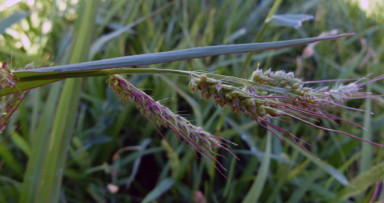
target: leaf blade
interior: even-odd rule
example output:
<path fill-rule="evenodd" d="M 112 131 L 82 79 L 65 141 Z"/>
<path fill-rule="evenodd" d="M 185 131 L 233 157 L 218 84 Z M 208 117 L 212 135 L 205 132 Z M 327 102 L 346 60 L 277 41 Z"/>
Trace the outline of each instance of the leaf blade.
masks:
<path fill-rule="evenodd" d="M 142 202 L 145 203 L 151 202 L 152 201 L 158 198 L 162 194 L 171 188 L 174 184 L 175 183 L 175 179 L 171 178 L 167 178 L 163 180 L 144 198 Z"/>
<path fill-rule="evenodd" d="M 193 48 L 181 50 L 163 52 L 137 55 L 121 57 L 81 63 L 48 67 L 30 70 L 16 71 L 13 73 L 40 73 L 55 72 L 57 73 L 75 71 L 96 70 L 120 67 L 134 66 L 154 64 L 171 62 L 211 56 L 250 52 L 260 51 L 297 46 L 314 42 L 332 40 L 353 35 L 352 33 L 320 37 L 308 38 L 275 42 L 257 43 L 230 45 L 220 45 L 204 47 Z"/>
<path fill-rule="evenodd" d="M 28 16 L 29 16 L 29 13 L 19 11 L 14 13 L 13 14 L 2 21 L 0 23 L 0 35 L 4 33 L 7 28 L 18 22 Z"/>

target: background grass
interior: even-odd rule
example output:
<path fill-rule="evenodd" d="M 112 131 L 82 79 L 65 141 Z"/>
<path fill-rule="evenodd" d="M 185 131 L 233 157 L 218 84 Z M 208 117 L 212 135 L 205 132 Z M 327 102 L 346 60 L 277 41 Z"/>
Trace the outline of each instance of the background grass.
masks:
<path fill-rule="evenodd" d="M 369 202 L 377 187 L 380 195 L 375 200 L 384 199 L 384 191 L 381 193 L 383 149 L 362 143 L 345 136 L 321 131 L 300 123 L 294 124 L 277 123 L 318 148 L 312 151 L 320 160 L 313 158 L 296 146 L 287 147 L 248 117 L 244 115 L 234 115 L 226 108 L 214 107 L 213 103 L 189 92 L 187 78 L 175 76 L 129 75 L 131 83 L 144 90 L 162 103 L 210 132 L 240 144 L 231 150 L 242 159 L 238 162 L 225 151 L 217 150 L 230 160 L 219 160 L 228 170 L 228 181 L 224 178 L 205 160 L 195 158 L 191 152 L 178 142 L 172 131 L 161 128 L 175 151 L 162 144 L 161 136 L 133 105 L 124 104 L 106 84 L 107 77 L 86 78 L 72 88 L 81 90 L 79 105 L 72 101 L 77 112 L 67 154 L 61 154 L 60 161 L 65 161 L 61 186 L 57 188 L 58 202 L 150 202 L 154 200 L 161 202 L 216 202 L 328 202 L 332 201 L 351 202 Z M 0 38 L 0 58 L 17 68 L 33 61 L 36 66 L 46 66 L 54 62 L 65 64 L 87 60 L 96 60 L 121 56 L 223 44 L 247 43 L 259 40 L 265 42 L 318 36 L 322 32 L 338 29 L 340 33 L 356 32 L 355 36 L 339 40 L 318 43 L 311 58 L 301 58 L 304 47 L 293 48 L 249 54 L 237 54 L 150 66 L 145 67 L 205 71 L 237 76 L 249 75 L 259 62 L 260 67 L 266 69 L 294 71 L 298 77 L 310 80 L 358 78 L 371 73 L 376 76 L 384 73 L 384 25 L 374 16 L 367 17 L 366 13 L 356 4 L 345 0 L 309 1 L 282 1 L 275 13 L 280 14 L 314 14 L 314 20 L 306 22 L 299 28 L 276 26 L 263 24 L 274 2 L 253 0 L 173 1 L 158 0 L 118 1 L 102 1 L 93 11 L 96 15 L 95 25 L 81 23 L 82 19 L 92 19 L 85 10 L 84 1 L 59 1 L 35 0 L 33 5 L 23 1 L 2 11 L 0 18 L 5 19 L 18 11 L 21 19 L 4 31 Z M 10 140 L 0 146 L 0 202 L 18 202 L 26 191 L 33 193 L 34 188 L 26 189 L 30 177 L 27 168 L 48 160 L 46 152 L 36 157 L 36 150 L 48 142 L 47 137 L 53 132 L 52 125 L 59 109 L 60 93 L 64 83 L 60 82 L 31 91 L 9 123 L 6 131 L 0 136 L 1 140 L 20 129 Z M 367 100 L 348 101 L 349 106 L 373 111 L 375 115 L 351 111 L 344 111 L 338 116 L 363 125 L 370 131 L 364 131 L 345 123 L 338 126 L 322 120 L 322 125 L 340 130 L 384 144 L 384 111 L 382 98 Z M 77 40 L 82 30 L 88 30 L 87 39 L 91 40 L 90 49 L 78 45 L 87 42 Z M 384 81 L 379 81 L 369 87 L 375 94 L 384 94 Z M 75 52 L 84 55 L 74 62 Z M 44 172 L 48 176 L 58 172 L 49 170 Z M 57 146 L 63 147 L 65 143 L 55 142 Z M 259 35 L 264 26 L 265 33 Z M 33 202 L 39 199 L 29 198 Z M 70 125 L 65 128 L 71 131 Z"/>

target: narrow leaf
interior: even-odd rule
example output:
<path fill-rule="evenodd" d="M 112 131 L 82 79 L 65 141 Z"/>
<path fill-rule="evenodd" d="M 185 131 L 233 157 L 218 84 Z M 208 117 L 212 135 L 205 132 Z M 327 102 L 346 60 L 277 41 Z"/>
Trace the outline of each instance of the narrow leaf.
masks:
<path fill-rule="evenodd" d="M 251 203 L 258 202 L 258 200 L 264 188 L 265 182 L 268 176 L 269 167 L 270 163 L 271 147 L 271 137 L 272 137 L 271 133 L 268 133 L 267 138 L 267 142 L 266 146 L 265 155 L 262 160 L 261 165 L 256 178 L 246 196 L 243 202 L 244 203 Z"/>
<path fill-rule="evenodd" d="M 19 71 L 13 73 L 18 77 L 22 76 L 16 73 L 42 73 L 53 72 L 59 73 L 64 72 L 75 71 L 94 70 L 121 67 L 145 65 L 161 63 L 166 63 L 175 61 L 186 60 L 211 56 L 220 55 L 239 53 L 260 51 L 273 49 L 277 49 L 296 46 L 314 42 L 332 40 L 353 35 L 353 33 L 347 33 L 349 34 L 344 34 L 329 36 L 308 38 L 275 42 L 255 43 L 231 45 L 223 45 L 211 46 L 164 52 L 137 55 L 121 57 L 81 63 L 48 67 L 36 69 Z"/>
<path fill-rule="evenodd" d="M 8 28 L 14 24 L 18 22 L 24 18 L 30 15 L 29 14 L 29 13 L 19 11 L 17 12 L 16 12 L 2 21 L 0 23 L 0 34 L 3 34 L 7 28 Z"/>
<path fill-rule="evenodd" d="M 171 178 L 167 178 L 163 180 L 146 196 L 142 202 L 145 203 L 147 203 L 153 201 L 159 197 L 165 192 L 169 190 L 173 185 L 175 183 L 175 179 Z"/>
<path fill-rule="evenodd" d="M 52 128 L 50 132 L 44 135 L 40 142 L 43 142 L 47 145 L 41 146 L 44 148 L 37 148 L 37 145 L 32 146 L 31 158 L 35 153 L 41 156 L 38 162 L 29 161 L 28 168 L 24 181 L 27 183 L 22 186 L 28 189 L 23 191 L 20 202 L 58 202 L 62 179 L 65 168 L 66 159 L 70 141 L 72 135 L 80 97 L 81 83 L 81 79 L 71 79 L 66 81 L 61 94 L 58 105 L 52 120 Z M 78 18 L 79 22 L 78 26 L 79 30 L 72 50 L 71 60 L 72 64 L 86 60 L 92 38 L 92 33 L 94 29 L 94 21 L 98 4 L 98 0 L 89 0 L 81 2 L 80 11 L 84 8 L 83 16 Z"/>
<path fill-rule="evenodd" d="M 298 28 L 302 26 L 302 22 L 306 21 L 307 20 L 313 19 L 313 17 L 312 15 L 302 14 L 285 14 L 283 15 L 273 15 L 272 18 L 268 19 L 268 22 L 272 24 L 270 25 L 284 26 Z"/>
<path fill-rule="evenodd" d="M 24 178 L 22 188 L 23 193 L 21 193 L 20 202 L 32 202 L 35 197 L 35 194 L 38 187 L 41 174 L 40 172 L 43 165 L 45 159 L 48 142 L 47 137 L 51 128 L 52 121 L 55 113 L 55 108 L 57 104 L 59 97 L 59 92 L 61 88 L 61 83 L 57 83 L 51 86 L 49 95 L 45 104 L 45 107 L 40 118 L 40 122 L 37 128 L 37 132 L 31 141 L 31 150 L 28 162 L 26 171 L 24 174 Z"/>
<path fill-rule="evenodd" d="M 339 200 L 345 199 L 358 194 L 364 192 L 369 186 L 381 181 L 384 180 L 384 172 L 383 174 L 384 168 L 384 162 L 381 163 L 375 166 L 361 174 L 351 181 L 349 185 L 345 188 L 341 194 L 342 194 L 339 198 Z"/>

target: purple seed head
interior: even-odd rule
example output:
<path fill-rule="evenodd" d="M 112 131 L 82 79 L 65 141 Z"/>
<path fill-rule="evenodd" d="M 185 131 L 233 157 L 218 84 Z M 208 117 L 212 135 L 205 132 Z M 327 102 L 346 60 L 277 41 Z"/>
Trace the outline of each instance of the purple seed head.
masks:
<path fill-rule="evenodd" d="M 361 110 L 345 106 L 340 103 L 350 99 L 357 99 L 374 97 L 377 95 L 370 95 L 370 93 L 360 92 L 362 86 L 379 80 L 384 79 L 384 75 L 378 77 L 361 84 L 361 79 L 346 85 L 338 85 L 332 88 L 324 87 L 317 89 L 303 86 L 308 84 L 297 78 L 294 78 L 294 74 L 281 71 L 274 72 L 270 69 L 264 72 L 256 68 L 249 80 L 264 86 L 257 87 L 257 85 L 240 87 L 227 85 L 222 85 L 220 81 L 204 76 L 204 79 L 197 77 L 192 78 L 193 83 L 199 86 L 207 86 L 207 88 L 198 90 L 192 89 L 194 91 L 199 91 L 204 97 L 211 96 L 215 101 L 215 103 L 231 107 L 232 112 L 238 113 L 242 112 L 250 116 L 259 124 L 271 131 L 273 129 L 285 133 L 291 138 L 293 142 L 301 147 L 310 153 L 307 149 L 297 143 L 301 141 L 311 146 L 304 141 L 299 139 L 289 132 L 269 122 L 268 119 L 275 119 L 282 120 L 277 117 L 283 116 L 309 125 L 316 128 L 331 132 L 343 134 L 353 138 L 379 146 L 384 147 L 383 145 L 365 140 L 344 132 L 320 126 L 312 122 L 317 122 L 318 118 L 329 120 L 331 122 L 341 121 L 363 128 L 362 126 L 343 119 L 329 112 L 338 112 L 331 107 L 337 106 L 346 109 L 361 111 Z M 221 94 L 205 91 L 205 89 L 209 89 L 213 86 L 216 87 L 221 84 Z M 277 86 L 279 91 L 274 91 Z M 317 81 L 318 83 L 329 81 Z M 259 92 L 262 94 L 256 94 L 253 92 Z M 281 120 L 288 122 L 292 121 Z"/>
<path fill-rule="evenodd" d="M 212 160 L 221 166 L 217 161 L 217 159 L 211 154 L 214 153 L 211 148 L 218 147 L 228 150 L 223 142 L 218 138 L 205 131 L 200 127 L 192 125 L 187 119 L 175 114 L 168 108 L 155 101 L 143 92 L 135 87 L 125 79 L 118 75 L 112 75 L 109 80 L 109 84 L 116 93 L 121 95 L 126 94 L 130 95 L 129 101 L 136 104 L 136 105 L 144 116 L 152 123 L 150 119 L 151 118 L 155 119 L 157 123 L 171 129 L 176 134 L 177 138 L 181 137 L 195 149 L 205 158 L 215 166 L 211 161 Z M 192 81 L 189 88 L 197 90 L 198 84 Z M 205 87 L 203 91 L 209 91 L 210 85 L 205 84 L 199 87 Z M 210 97 L 208 93 L 202 93 L 202 96 Z M 161 135 L 161 132 L 155 127 Z M 215 86 L 214 90 L 219 86 Z M 203 81 L 204 77 L 202 77 Z"/>

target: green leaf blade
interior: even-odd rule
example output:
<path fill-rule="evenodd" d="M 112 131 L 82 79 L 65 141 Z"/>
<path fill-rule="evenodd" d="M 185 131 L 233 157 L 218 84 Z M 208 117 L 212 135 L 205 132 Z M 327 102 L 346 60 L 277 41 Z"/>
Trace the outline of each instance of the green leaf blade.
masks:
<path fill-rule="evenodd" d="M 142 202 L 144 203 L 148 203 L 155 200 L 156 199 L 162 194 L 167 191 L 174 185 L 175 181 L 175 179 L 171 178 L 167 178 L 163 180 L 146 196 Z"/>
<path fill-rule="evenodd" d="M 29 14 L 29 13 L 19 11 L 17 12 L 16 12 L 7 18 L 0 22 L 0 34 L 3 34 L 7 28 L 11 26 L 16 23 L 30 15 Z"/>
<path fill-rule="evenodd" d="M 81 63 L 48 67 L 30 70 L 16 71 L 15 74 L 25 72 L 41 73 L 54 72 L 58 73 L 74 71 L 97 70 L 121 67 L 145 65 L 163 63 L 167 63 L 177 61 L 186 60 L 205 57 L 238 53 L 242 53 L 284 48 L 302 45 L 315 42 L 332 40 L 353 35 L 353 33 L 347 33 L 349 34 L 344 34 L 329 36 L 308 38 L 292 40 L 273 42 L 241 44 L 233 45 L 223 45 L 211 46 L 164 52 L 137 55 L 121 57 Z"/>

